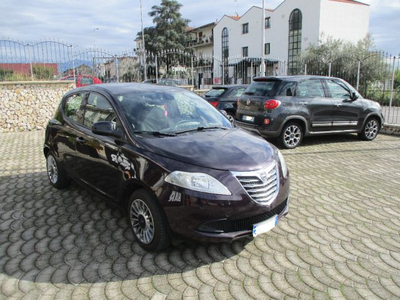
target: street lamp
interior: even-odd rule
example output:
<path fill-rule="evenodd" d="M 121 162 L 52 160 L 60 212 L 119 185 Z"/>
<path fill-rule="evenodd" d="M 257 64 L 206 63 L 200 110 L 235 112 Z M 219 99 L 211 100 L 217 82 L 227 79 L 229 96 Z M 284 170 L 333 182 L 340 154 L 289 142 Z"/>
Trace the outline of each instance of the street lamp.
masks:
<path fill-rule="evenodd" d="M 142 0 L 140 0 L 140 4 L 141 18 L 141 22 L 142 40 L 142 45 L 143 57 L 144 75 L 144 80 L 147 80 L 146 60 L 145 45 L 144 31 L 143 26 L 143 15 L 142 4 Z"/>
<path fill-rule="evenodd" d="M 262 20 L 261 25 L 262 23 L 262 45 L 261 49 L 262 51 L 261 72 L 261 76 L 265 76 L 265 0 L 262 0 L 262 9 L 263 11 L 262 16 Z"/>
<path fill-rule="evenodd" d="M 94 51 L 96 48 L 96 31 L 100 30 L 98 29 L 100 28 L 96 28 L 94 29 L 93 30 L 94 47 Z"/>

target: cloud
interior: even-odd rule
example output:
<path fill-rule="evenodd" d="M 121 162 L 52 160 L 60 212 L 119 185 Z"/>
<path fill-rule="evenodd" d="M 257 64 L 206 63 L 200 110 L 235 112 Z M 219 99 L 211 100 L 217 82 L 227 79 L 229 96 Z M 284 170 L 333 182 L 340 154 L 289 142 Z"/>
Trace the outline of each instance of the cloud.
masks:
<path fill-rule="evenodd" d="M 81 49 L 93 47 L 93 29 L 100 28 L 96 33 L 96 44 L 100 47 L 116 53 L 132 49 L 136 46 L 134 42 L 136 35 L 141 29 L 140 0 L 118 0 L 108 1 L 88 0 L 84 1 L 70 0 L 59 1 L 49 0 L 18 0 L 18 4 L 13 0 L 1 0 L 0 8 L 4 17 L 0 19 L 0 26 L 1 38 L 7 37 L 29 42 L 50 38 L 63 41 L 68 44 L 72 44 Z M 379 49 L 395 53 L 400 51 L 400 38 L 398 29 L 400 25 L 398 16 L 400 12 L 400 1 L 386 0 L 367 0 L 362 1 L 371 5 L 371 13 L 370 28 Z M 225 15 L 243 14 L 252 6 L 262 6 L 262 0 L 221 0 L 217 1 L 213 0 L 194 1 L 190 0 L 177 0 L 183 5 L 181 11 L 183 17 L 191 20 L 190 26 L 197 27 L 220 19 Z M 147 15 L 153 5 L 159 5 L 162 0 L 142 0 L 143 8 L 143 21 L 145 27 L 153 26 L 152 18 Z M 266 8 L 274 9 L 283 1 L 279 0 L 265 0 Z"/>

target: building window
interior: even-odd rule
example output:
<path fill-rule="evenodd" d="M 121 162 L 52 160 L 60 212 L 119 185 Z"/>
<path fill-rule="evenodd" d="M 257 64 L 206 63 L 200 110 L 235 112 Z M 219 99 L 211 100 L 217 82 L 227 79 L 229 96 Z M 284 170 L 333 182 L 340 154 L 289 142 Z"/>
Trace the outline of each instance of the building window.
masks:
<path fill-rule="evenodd" d="M 298 57 L 301 52 L 302 28 L 302 12 L 298 9 L 292 10 L 289 20 L 289 38 L 288 61 L 288 66 L 289 74 L 298 74 L 300 71 L 300 63 Z"/>
<path fill-rule="evenodd" d="M 242 24 L 242 34 L 247 34 L 249 31 L 249 23 L 244 23 L 246 24 Z"/>
<path fill-rule="evenodd" d="M 242 57 L 248 57 L 248 47 L 242 47 Z"/>
<path fill-rule="evenodd" d="M 265 43 L 264 48 L 264 52 L 266 55 L 270 54 L 270 43 Z"/>
<path fill-rule="evenodd" d="M 270 28 L 271 26 L 271 24 L 270 17 L 266 17 L 268 18 L 265 18 L 265 28 Z"/>
<path fill-rule="evenodd" d="M 228 67 L 229 47 L 229 38 L 228 29 L 225 27 L 222 31 L 221 37 L 222 43 L 222 73 L 223 77 L 222 84 L 228 84 L 229 82 L 229 71 Z"/>

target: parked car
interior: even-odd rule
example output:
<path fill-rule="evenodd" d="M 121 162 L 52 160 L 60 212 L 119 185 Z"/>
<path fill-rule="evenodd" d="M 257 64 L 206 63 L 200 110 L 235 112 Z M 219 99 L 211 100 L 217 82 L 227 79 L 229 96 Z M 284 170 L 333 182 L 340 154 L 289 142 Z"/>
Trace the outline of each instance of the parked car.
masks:
<path fill-rule="evenodd" d="M 102 82 L 100 79 L 89 75 L 76 75 L 75 77 L 76 87 L 81 87 L 93 84 L 101 84 Z M 72 75 L 61 78 L 60 80 L 74 80 L 74 76 Z"/>
<path fill-rule="evenodd" d="M 341 79 L 332 77 L 314 76 L 297 76 L 261 77 L 255 79 L 246 90 L 238 102 L 238 107 L 236 115 L 238 126 L 256 132 L 265 138 L 276 137 L 283 148 L 294 148 L 300 145 L 304 136 L 344 133 L 357 133 L 362 140 L 372 140 L 376 137 L 384 122 L 380 105 L 376 102 L 365 99 L 349 84 Z"/>
<path fill-rule="evenodd" d="M 157 251 L 168 246 L 173 236 L 177 235 L 204 241 L 229 241 L 246 236 L 254 236 L 272 229 L 288 211 L 289 199 L 289 172 L 280 151 L 264 140 L 234 126 L 218 111 L 196 94 L 179 88 L 144 84 L 125 83 L 96 85 L 75 89 L 65 94 L 55 115 L 46 128 L 44 148 L 49 181 L 56 188 L 66 188 L 72 179 L 93 191 L 102 197 L 120 205 L 128 215 L 130 226 L 139 244 L 146 250 Z"/>
<path fill-rule="evenodd" d="M 223 85 L 221 86 L 213 86 L 211 90 L 204 94 L 203 98 L 215 107 L 220 110 L 225 110 L 230 121 L 233 122 L 235 118 L 237 106 L 237 102 L 239 98 L 243 93 L 247 87 L 247 85 Z"/>

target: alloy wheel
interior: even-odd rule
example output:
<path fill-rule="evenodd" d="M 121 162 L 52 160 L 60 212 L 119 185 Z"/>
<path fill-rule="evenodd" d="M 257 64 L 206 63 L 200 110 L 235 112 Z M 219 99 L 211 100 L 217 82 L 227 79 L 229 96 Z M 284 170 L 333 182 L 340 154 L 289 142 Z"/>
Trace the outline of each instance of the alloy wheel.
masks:
<path fill-rule="evenodd" d="M 136 199 L 131 203 L 130 214 L 131 225 L 136 236 L 143 244 L 149 244 L 153 241 L 155 234 L 155 229 L 153 217 L 151 212 L 149 208 L 143 200 L 139 199 Z"/>
<path fill-rule="evenodd" d="M 378 123 L 375 119 L 371 119 L 366 125 L 365 128 L 365 136 L 369 139 L 371 140 L 375 138 L 378 133 Z"/>
<path fill-rule="evenodd" d="M 300 143 L 302 135 L 301 129 L 297 125 L 293 124 L 292 124 L 285 129 L 284 134 L 284 141 L 286 145 L 290 148 L 294 148 L 295 147 Z"/>
<path fill-rule="evenodd" d="M 56 184 L 58 180 L 58 171 L 57 164 L 53 156 L 51 155 L 50 154 L 47 158 L 47 171 L 49 179 L 51 183 Z"/>

